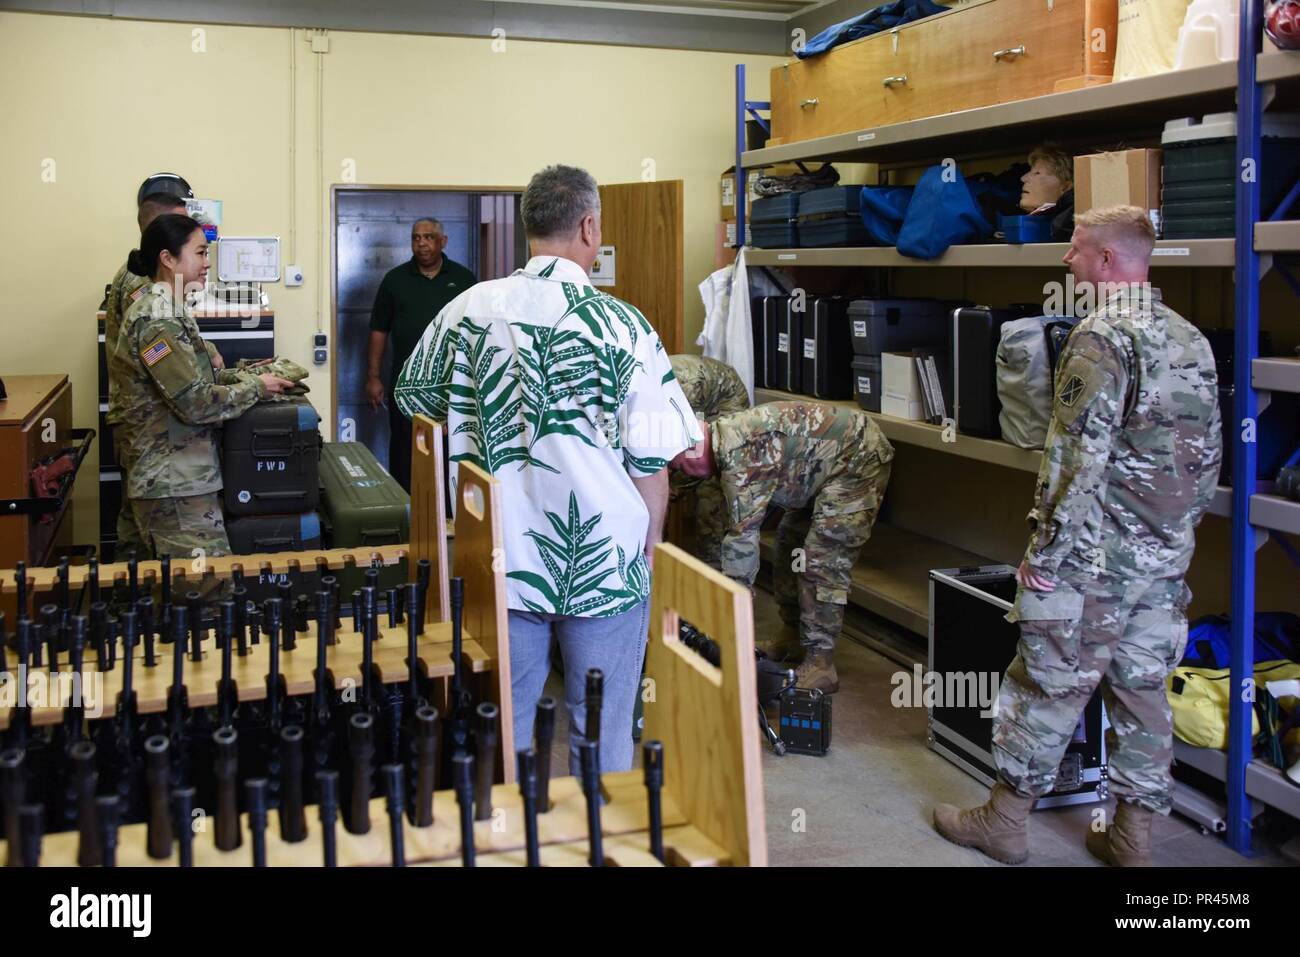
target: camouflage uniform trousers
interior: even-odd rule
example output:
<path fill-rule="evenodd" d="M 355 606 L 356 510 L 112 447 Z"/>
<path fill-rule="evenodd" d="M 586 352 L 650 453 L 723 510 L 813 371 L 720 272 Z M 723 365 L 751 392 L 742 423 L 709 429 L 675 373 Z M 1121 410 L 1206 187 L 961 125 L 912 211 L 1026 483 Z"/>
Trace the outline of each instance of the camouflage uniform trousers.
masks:
<path fill-rule="evenodd" d="M 219 491 L 197 495 L 154 499 L 131 499 L 130 503 L 136 524 L 141 532 L 151 556 L 169 555 L 174 562 L 188 562 L 196 559 L 195 549 L 201 549 L 203 557 L 215 557 L 230 554 L 231 548 L 225 529 Z"/>
<path fill-rule="evenodd" d="M 773 562 L 773 588 L 783 622 L 800 631 L 800 641 L 809 652 L 831 652 L 841 631 L 851 583 L 851 571 L 871 533 L 887 486 L 892 462 L 880 462 L 874 453 L 864 453 L 857 466 L 828 481 L 808 506 L 786 511 L 778 527 L 776 551 Z M 803 548 L 801 560 L 794 550 Z"/>
<path fill-rule="evenodd" d="M 1056 599 L 1021 589 L 1017 602 L 1021 631 L 1018 653 L 1004 676 L 993 724 L 993 750 L 1000 777 L 1023 795 L 1043 796 L 1054 787 L 1057 770 L 1086 706 L 1100 683 L 1110 726 L 1107 741 L 1110 786 L 1117 798 L 1166 815 L 1171 807 L 1172 718 L 1165 681 L 1181 659 L 1187 640 L 1187 591 L 1181 579 L 1135 579 L 1108 573 L 1064 569 L 1055 591 L 1064 593 Z M 1073 595 L 1078 612 L 1068 618 L 1048 617 L 1063 609 Z"/>
<path fill-rule="evenodd" d="M 116 521 L 116 553 L 124 558 L 134 550 L 139 558 L 148 554 L 148 549 L 135 520 L 130 499 L 123 493 L 120 502 L 119 512 Z M 115 436 L 114 441 L 117 452 L 117 462 L 122 463 L 122 444 Z M 123 472 L 122 488 L 125 492 L 127 485 L 124 466 L 120 466 Z"/>

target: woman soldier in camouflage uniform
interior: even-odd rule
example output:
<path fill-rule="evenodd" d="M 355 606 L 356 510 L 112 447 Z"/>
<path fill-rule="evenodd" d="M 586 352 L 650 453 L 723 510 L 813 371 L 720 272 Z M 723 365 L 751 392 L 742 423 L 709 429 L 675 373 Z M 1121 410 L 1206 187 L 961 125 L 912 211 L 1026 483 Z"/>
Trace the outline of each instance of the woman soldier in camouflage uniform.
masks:
<path fill-rule="evenodd" d="M 222 555 L 229 552 L 219 496 L 222 484 L 218 445 L 219 424 L 242 414 L 262 397 L 280 392 L 292 384 L 276 375 L 215 369 L 183 294 L 188 285 L 204 283 L 208 270 L 208 243 L 200 226 L 188 216 L 168 213 L 155 219 L 143 233 L 139 250 L 133 251 L 128 261 L 128 271 L 153 280 L 131 293 L 113 347 L 108 349 L 110 381 L 123 406 L 116 430 L 126 476 L 126 493 L 137 526 L 153 554 L 187 558 Z"/>

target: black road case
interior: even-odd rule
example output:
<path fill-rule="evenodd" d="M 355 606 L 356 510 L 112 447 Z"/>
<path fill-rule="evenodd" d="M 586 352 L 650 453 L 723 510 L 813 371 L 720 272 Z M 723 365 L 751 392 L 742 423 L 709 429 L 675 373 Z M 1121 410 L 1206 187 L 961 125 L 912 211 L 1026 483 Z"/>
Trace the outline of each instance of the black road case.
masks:
<path fill-rule="evenodd" d="M 793 308 L 794 304 L 790 297 L 772 297 L 781 299 L 777 304 L 774 364 L 774 377 L 770 384 L 772 388 L 797 393 L 801 392 L 802 372 L 802 346 L 804 313 Z"/>
<path fill-rule="evenodd" d="M 856 299 L 849 304 L 848 313 L 850 319 L 853 349 L 856 354 L 878 356 L 887 351 L 908 351 L 915 348 L 945 349 L 948 343 L 950 317 L 953 308 L 964 304 L 931 299 Z"/>
<path fill-rule="evenodd" d="M 930 570 L 929 675 L 943 691 L 939 703 L 928 709 L 928 742 L 933 750 L 991 787 L 997 777 L 992 751 L 992 721 L 988 691 L 996 692 L 1007 667 L 1015 657 L 1019 636 L 1019 625 L 1004 620 L 1016 597 L 1015 569 L 1005 564 Z M 1055 789 L 1037 802 L 1037 808 L 1105 801 L 1108 793 L 1102 697 L 1099 689 L 1087 706 L 1061 764 Z"/>
<path fill-rule="evenodd" d="M 882 373 L 882 361 L 880 357 L 862 356 L 855 356 L 852 361 L 854 397 L 862 408 L 869 411 L 880 412 L 881 408 Z"/>
<path fill-rule="evenodd" d="M 1002 439 L 999 417 L 1001 405 L 997 392 L 996 356 L 1003 324 L 1019 318 L 1041 314 L 1041 305 L 1013 305 L 1006 308 L 975 306 L 955 309 L 952 313 L 952 332 L 956 423 L 960 433 L 991 439 Z"/>
<path fill-rule="evenodd" d="M 242 555 L 299 551 L 322 548 L 321 522 L 316 512 L 307 512 L 302 514 L 284 515 L 260 515 L 235 517 L 226 522 L 226 530 L 233 554 Z"/>
<path fill-rule="evenodd" d="M 777 388 L 777 355 L 776 344 L 778 328 L 778 316 L 790 298 L 786 296 L 762 296 L 751 299 L 751 318 L 753 330 L 753 362 L 756 388 Z"/>
<path fill-rule="evenodd" d="M 862 190 L 861 186 L 834 186 L 800 193 L 798 208 L 798 241 L 801 248 L 860 246 L 874 245 L 862 221 L 859 203 Z"/>
<path fill-rule="evenodd" d="M 802 333 L 801 368 L 802 392 L 824 400 L 850 399 L 853 395 L 851 330 L 847 314 L 848 300 L 840 297 L 817 297 L 811 301 L 811 308 L 804 316 Z"/>
<path fill-rule="evenodd" d="M 261 402 L 224 426 L 222 460 L 225 510 L 231 516 L 299 513 L 315 509 L 319 501 L 318 471 L 321 443 L 318 414 L 306 397 L 298 396 L 285 401 Z"/>
<path fill-rule="evenodd" d="M 796 221 L 800 194 L 791 192 L 757 199 L 752 204 L 748 223 L 753 246 L 760 248 L 793 248 L 798 246 L 798 233 Z"/>

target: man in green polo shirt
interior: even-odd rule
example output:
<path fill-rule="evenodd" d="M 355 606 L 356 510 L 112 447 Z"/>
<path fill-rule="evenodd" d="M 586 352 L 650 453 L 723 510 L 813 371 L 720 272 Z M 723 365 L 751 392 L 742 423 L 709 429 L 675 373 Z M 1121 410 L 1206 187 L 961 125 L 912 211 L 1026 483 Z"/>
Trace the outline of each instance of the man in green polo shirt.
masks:
<path fill-rule="evenodd" d="M 411 460 L 411 423 L 392 400 L 392 385 L 386 386 L 380 373 L 387 339 L 392 336 L 392 382 L 403 367 L 428 326 L 448 303 L 477 282 L 472 272 L 442 254 L 448 241 L 440 221 L 424 217 L 413 224 L 411 233 L 412 259 L 388 272 L 380 284 L 371 316 L 366 393 L 371 407 L 377 409 L 387 402 L 390 420 L 389 472 L 409 493 Z"/>

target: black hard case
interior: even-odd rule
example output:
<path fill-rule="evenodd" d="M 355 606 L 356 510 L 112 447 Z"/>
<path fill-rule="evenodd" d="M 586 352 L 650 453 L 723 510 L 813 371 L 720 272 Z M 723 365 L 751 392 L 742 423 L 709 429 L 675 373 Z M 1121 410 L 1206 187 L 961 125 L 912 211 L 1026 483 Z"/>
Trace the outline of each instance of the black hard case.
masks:
<path fill-rule="evenodd" d="M 306 397 L 298 396 L 283 401 L 259 403 L 237 418 L 226 423 L 223 432 L 223 477 L 225 510 L 231 516 L 299 513 L 314 510 L 319 503 L 319 461 L 321 446 L 318 414 Z"/>
<path fill-rule="evenodd" d="M 804 316 L 801 349 L 801 380 L 803 393 L 825 400 L 839 400 L 853 398 L 851 329 L 847 314 L 848 300 L 840 297 L 817 297 L 811 301 L 811 307 Z"/>
<path fill-rule="evenodd" d="M 1019 625 L 1004 620 L 1016 597 L 1015 570 L 1006 564 L 930 570 L 930 619 L 928 672 L 942 676 L 945 689 L 950 675 L 975 673 L 977 686 L 990 687 L 985 675 L 996 675 L 999 682 L 1018 651 Z M 1064 757 L 1055 789 L 1037 802 L 1037 808 L 1105 801 L 1108 791 L 1104 732 L 1106 725 L 1100 689 L 1089 702 Z M 992 716 L 982 716 L 979 701 L 958 708 L 955 701 L 943 700 L 942 705 L 928 708 L 928 742 L 933 750 L 991 787 L 997 776 L 992 750 Z"/>

